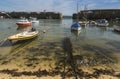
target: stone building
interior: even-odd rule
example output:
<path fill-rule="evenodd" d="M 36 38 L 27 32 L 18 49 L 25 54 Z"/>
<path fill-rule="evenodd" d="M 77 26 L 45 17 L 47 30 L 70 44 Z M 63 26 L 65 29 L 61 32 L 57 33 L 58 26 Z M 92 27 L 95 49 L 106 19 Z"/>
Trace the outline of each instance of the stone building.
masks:
<path fill-rule="evenodd" d="M 96 10 L 85 10 L 81 11 L 78 13 L 79 19 L 82 19 L 84 17 L 90 20 L 95 19 L 106 19 L 110 20 L 113 19 L 120 18 L 120 9 L 100 9 Z M 71 18 L 76 19 L 77 15 L 78 14 L 73 14 L 73 17 Z"/>

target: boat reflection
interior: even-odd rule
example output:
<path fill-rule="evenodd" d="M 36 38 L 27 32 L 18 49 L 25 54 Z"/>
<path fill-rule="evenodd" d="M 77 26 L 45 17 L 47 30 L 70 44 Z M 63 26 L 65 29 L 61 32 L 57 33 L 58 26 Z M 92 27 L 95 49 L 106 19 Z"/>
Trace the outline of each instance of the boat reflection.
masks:
<path fill-rule="evenodd" d="M 12 47 L 11 52 L 17 51 L 24 48 L 29 46 L 33 44 L 37 44 L 34 42 L 37 42 L 38 38 L 38 37 L 33 38 L 28 40 L 17 41 L 13 43 L 12 41 Z"/>
<path fill-rule="evenodd" d="M 108 30 L 107 27 L 98 27 L 100 32 L 102 32 L 100 33 L 104 32 Z"/>
<path fill-rule="evenodd" d="M 6 39 L 0 42 L 0 47 L 8 47 L 12 46 L 12 43 L 8 40 Z"/>
<path fill-rule="evenodd" d="M 19 27 L 15 30 L 21 30 L 27 28 L 25 27 Z"/>
<path fill-rule="evenodd" d="M 18 26 L 17 31 L 29 29 L 32 27 L 19 27 Z"/>
<path fill-rule="evenodd" d="M 19 27 L 16 29 L 16 33 L 19 33 L 24 31 L 28 31 L 33 27 Z"/>
<path fill-rule="evenodd" d="M 77 31 L 72 31 L 71 29 L 71 33 L 75 35 L 73 36 L 77 37 L 75 38 L 78 39 L 81 32 L 81 30 Z"/>

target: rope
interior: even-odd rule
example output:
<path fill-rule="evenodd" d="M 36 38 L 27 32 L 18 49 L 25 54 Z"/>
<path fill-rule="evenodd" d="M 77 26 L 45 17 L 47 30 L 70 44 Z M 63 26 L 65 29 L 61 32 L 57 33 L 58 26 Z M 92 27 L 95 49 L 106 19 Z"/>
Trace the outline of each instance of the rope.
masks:
<path fill-rule="evenodd" d="M 0 48 L 7 40 L 7 38 L 3 39 L 0 43 Z"/>

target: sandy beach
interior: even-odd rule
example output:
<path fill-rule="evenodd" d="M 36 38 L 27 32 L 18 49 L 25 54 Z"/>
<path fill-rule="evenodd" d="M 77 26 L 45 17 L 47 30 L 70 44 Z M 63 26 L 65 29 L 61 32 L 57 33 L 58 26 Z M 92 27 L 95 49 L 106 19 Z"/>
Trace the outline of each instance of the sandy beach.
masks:
<path fill-rule="evenodd" d="M 70 53 L 67 53 L 67 48 L 63 46 L 60 42 L 48 42 L 40 45 L 37 44 L 33 46 L 25 46 L 22 50 L 22 48 L 16 51 L 14 49 L 14 52 L 6 54 L 1 56 L 0 61 L 0 79 L 73 79 L 77 78 L 84 79 L 119 79 L 120 77 L 119 65 L 119 64 L 111 67 L 111 65 L 115 64 L 116 63 L 109 60 L 110 59 L 103 58 L 103 59 L 99 59 L 99 56 L 98 54 L 91 55 L 84 51 L 84 55 L 83 53 L 78 53 L 78 51 L 82 51 L 82 49 L 74 46 L 72 51 L 74 52 Z M 71 45 L 68 43 L 67 42 L 65 46 L 66 46 L 70 49 L 69 47 Z M 64 52 L 66 49 L 66 53 Z M 115 69 L 118 68 L 119 68 L 119 69 Z M 67 46 L 68 44 L 69 46 Z M 45 49 L 47 50 L 44 50 Z M 101 58 L 101 55 L 100 57 Z"/>

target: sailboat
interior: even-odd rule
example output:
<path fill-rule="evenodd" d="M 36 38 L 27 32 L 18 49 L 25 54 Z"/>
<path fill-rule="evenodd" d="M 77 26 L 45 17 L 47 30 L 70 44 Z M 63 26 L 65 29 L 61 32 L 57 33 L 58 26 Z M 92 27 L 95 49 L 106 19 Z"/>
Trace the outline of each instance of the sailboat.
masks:
<path fill-rule="evenodd" d="M 77 2 L 77 20 L 73 25 L 72 23 L 71 30 L 73 30 L 78 31 L 82 29 L 82 27 L 80 23 L 78 21 L 79 16 L 78 15 L 78 0 Z"/>
<path fill-rule="evenodd" d="M 81 25 L 77 22 L 73 24 L 72 23 L 71 30 L 75 30 L 78 31 L 82 29 Z"/>
<path fill-rule="evenodd" d="M 84 26 L 86 26 L 89 22 L 87 19 L 87 12 L 88 14 L 87 10 L 87 6 L 85 4 L 83 15 L 82 20 L 79 21 L 80 24 Z"/>

